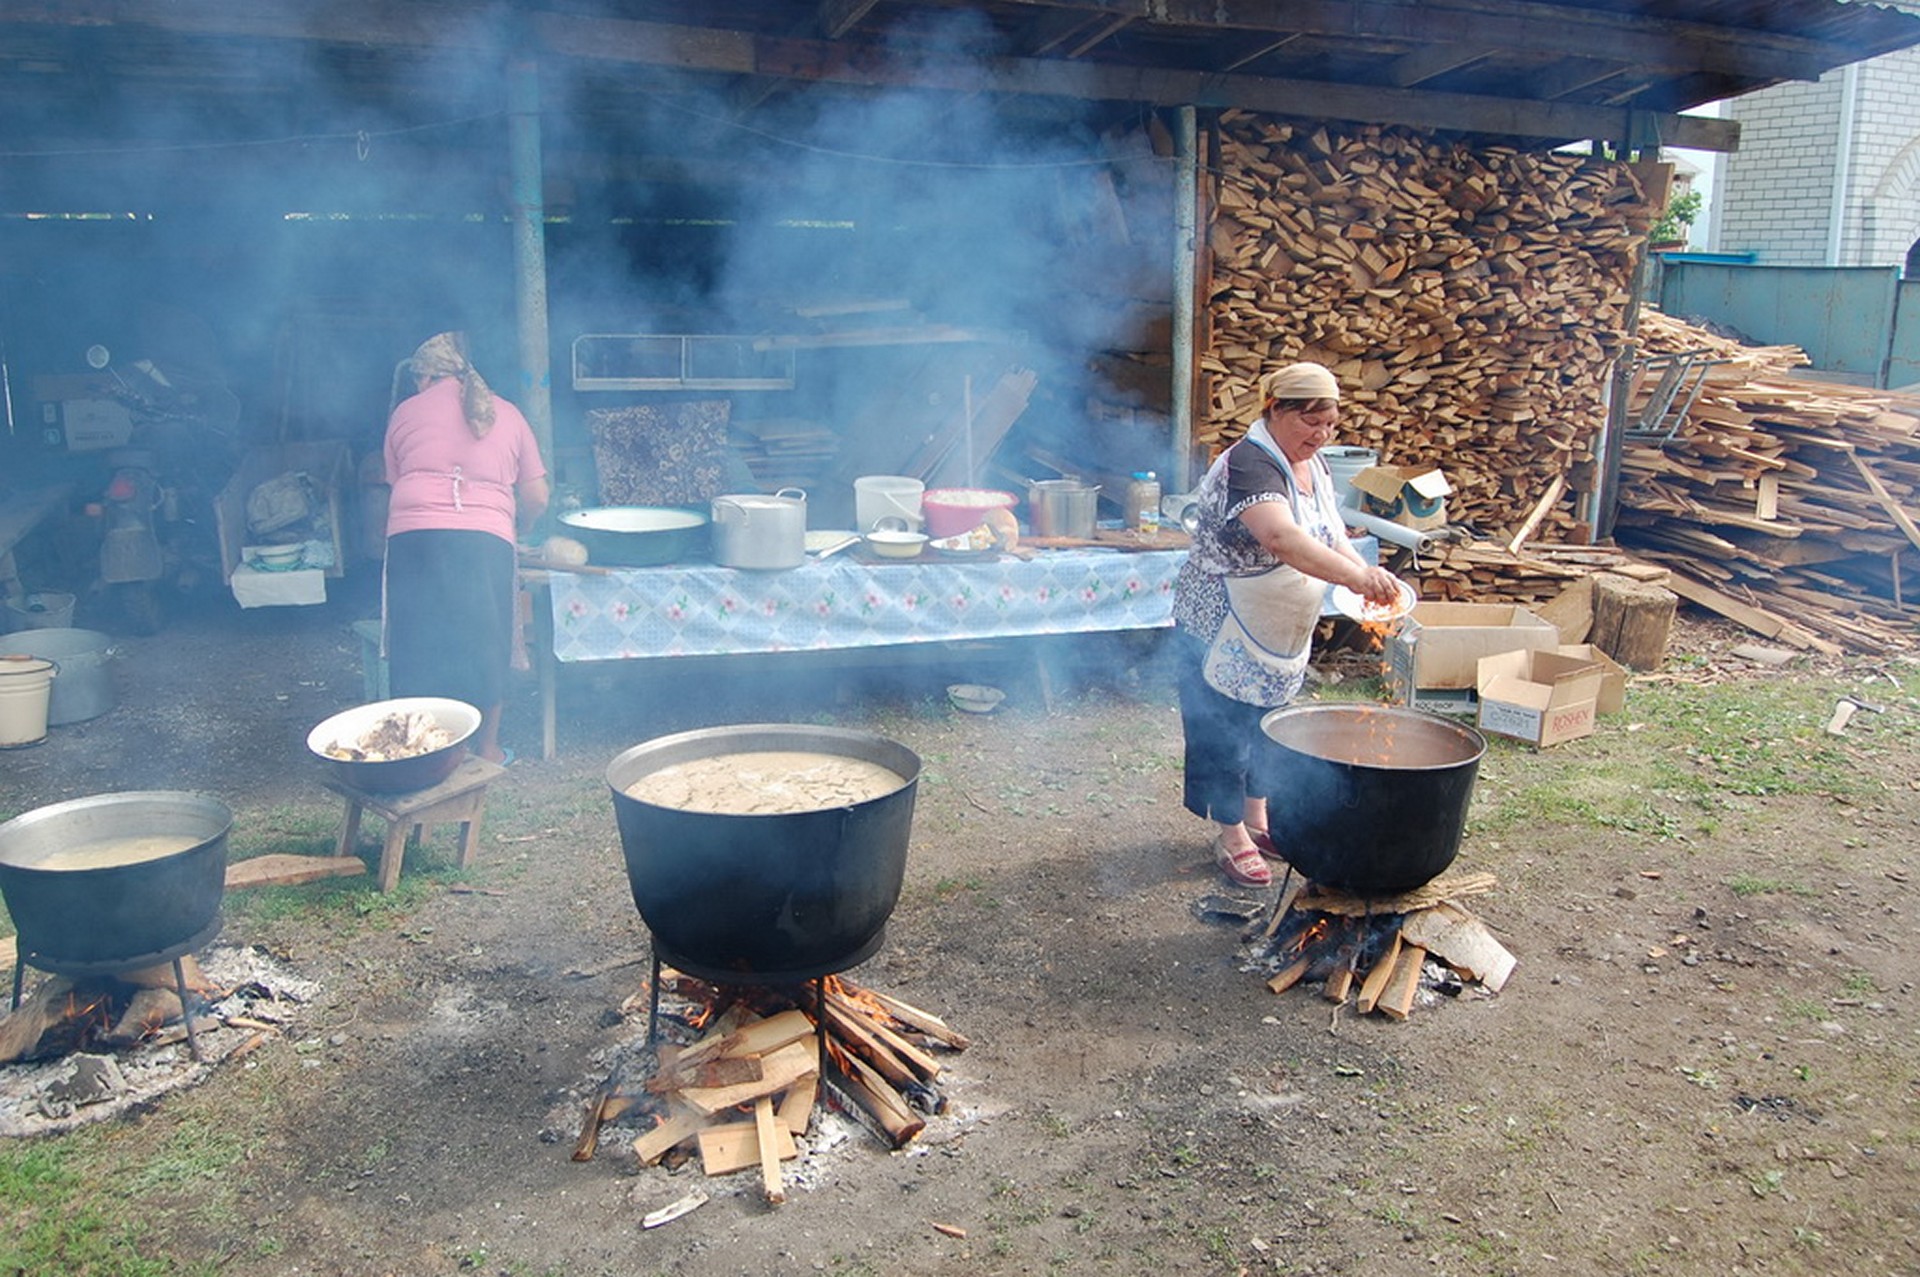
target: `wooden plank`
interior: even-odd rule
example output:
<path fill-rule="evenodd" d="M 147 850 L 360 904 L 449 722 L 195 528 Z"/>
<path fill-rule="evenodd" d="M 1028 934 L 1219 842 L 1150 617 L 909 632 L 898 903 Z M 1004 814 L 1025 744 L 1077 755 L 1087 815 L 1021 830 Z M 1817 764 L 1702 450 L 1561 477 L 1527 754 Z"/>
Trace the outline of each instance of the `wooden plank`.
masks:
<path fill-rule="evenodd" d="M 702 1114 L 709 1116 L 736 1106 L 753 1102 L 762 1096 L 778 1094 L 803 1078 L 817 1074 L 817 1051 L 812 1041 L 790 1043 L 762 1058 L 763 1077 L 755 1081 L 713 1088 L 687 1088 L 678 1092 L 678 1098 L 689 1107 Z"/>
<path fill-rule="evenodd" d="M 815 1076 L 801 1079 L 788 1089 L 780 1100 L 777 1115 L 790 1133 L 796 1136 L 803 1135 L 809 1127 L 818 1094 L 819 1078 Z"/>
<path fill-rule="evenodd" d="M 717 1057 L 765 1056 L 802 1038 L 814 1035 L 815 1029 L 811 1019 L 799 1009 L 790 1009 L 764 1019 L 757 1019 L 721 1035 L 710 1034 L 685 1050 L 678 1058 L 677 1068 L 684 1069 L 705 1060 Z"/>
<path fill-rule="evenodd" d="M 636 1138 L 633 1147 L 642 1165 L 652 1165 L 674 1148 L 694 1137 L 707 1124 L 706 1116 L 695 1113 L 679 1113 L 660 1125 Z"/>
<path fill-rule="evenodd" d="M 1393 974 L 1402 948 L 1402 938 L 1397 930 L 1392 938 L 1388 949 L 1369 972 L 1356 999 L 1356 1010 L 1364 1015 L 1373 1011 Z"/>
<path fill-rule="evenodd" d="M 224 888 L 229 891 L 253 887 L 294 885 L 330 877 L 359 875 L 366 872 L 366 864 L 356 856 L 324 856 L 283 853 L 271 853 L 230 863 L 226 871 Z"/>
<path fill-rule="evenodd" d="M 1920 529 L 1906 513 L 1863 458 L 1856 452 L 1849 452 L 1848 456 L 1854 468 L 1901 531 L 1916 548 L 1920 548 Z"/>
<path fill-rule="evenodd" d="M 1427 951 L 1419 946 L 1409 943 L 1402 949 L 1395 964 L 1394 971 L 1378 1001 L 1378 1009 L 1392 1018 L 1403 1020 L 1408 1016 L 1417 993 Z"/>
<path fill-rule="evenodd" d="M 696 1137 L 703 1170 L 709 1176 L 726 1174 L 761 1164 L 761 1149 L 757 1123 L 754 1119 L 707 1126 L 700 1130 Z M 797 1157 L 798 1153 L 790 1133 L 776 1123 L 773 1128 L 776 1143 L 775 1154 L 780 1161 Z"/>
<path fill-rule="evenodd" d="M 768 1202 L 777 1205 L 785 1202 L 786 1194 L 779 1164 L 779 1141 L 783 1140 L 789 1149 L 794 1147 L 791 1133 L 784 1125 L 777 1122 L 772 1097 L 762 1096 L 755 1101 L 755 1141 L 762 1173 L 763 1191 Z"/>
<path fill-rule="evenodd" d="M 1409 943 L 1420 946 L 1468 978 L 1476 980 L 1493 993 L 1502 990 L 1518 961 L 1472 913 L 1451 902 L 1444 902 L 1436 907 L 1407 915 L 1402 921 L 1402 934 Z"/>
<path fill-rule="evenodd" d="M 1555 475 L 1548 487 L 1506 547 L 1509 554 L 1517 554 L 1521 546 L 1532 534 L 1566 489 L 1565 475 Z"/>

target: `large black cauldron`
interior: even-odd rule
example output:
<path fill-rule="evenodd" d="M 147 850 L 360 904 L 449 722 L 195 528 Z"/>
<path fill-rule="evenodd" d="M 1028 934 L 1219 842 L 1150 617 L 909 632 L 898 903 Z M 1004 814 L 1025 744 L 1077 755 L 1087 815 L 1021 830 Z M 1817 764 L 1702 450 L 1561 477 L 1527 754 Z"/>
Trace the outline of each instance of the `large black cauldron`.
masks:
<path fill-rule="evenodd" d="M 219 931 L 231 811 L 218 800 L 192 792 L 138 791 L 83 797 L 32 810 L 0 825 L 0 891 L 16 928 L 20 957 L 39 969 L 69 974 L 110 973 L 158 963 L 188 953 L 210 941 Z M 125 848 L 123 861 L 62 868 L 62 861 L 91 848 Z M 182 848 L 163 854 L 144 854 L 140 842 L 162 839 Z"/>
<path fill-rule="evenodd" d="M 699 977 L 719 982 L 788 983 L 842 971 L 868 959 L 879 947 L 902 884 L 920 761 L 913 751 L 886 738 L 856 730 L 780 724 L 746 724 L 704 729 L 658 738 L 627 750 L 611 760 L 607 772 L 632 895 L 661 960 Z M 906 778 L 900 790 L 853 806 L 779 815 L 736 815 L 693 812 L 642 802 L 625 791 L 641 777 L 669 765 L 718 755 L 762 751 L 796 751 L 835 754 L 881 764 Z"/>
<path fill-rule="evenodd" d="M 1260 761 L 1258 781 L 1268 799 L 1272 838 L 1286 862 L 1316 884 L 1365 896 L 1385 896 L 1418 888 L 1448 868 L 1456 856 L 1485 740 L 1474 729 L 1419 711 L 1370 705 L 1314 704 L 1277 709 L 1262 718 L 1261 728 L 1272 745 Z"/>

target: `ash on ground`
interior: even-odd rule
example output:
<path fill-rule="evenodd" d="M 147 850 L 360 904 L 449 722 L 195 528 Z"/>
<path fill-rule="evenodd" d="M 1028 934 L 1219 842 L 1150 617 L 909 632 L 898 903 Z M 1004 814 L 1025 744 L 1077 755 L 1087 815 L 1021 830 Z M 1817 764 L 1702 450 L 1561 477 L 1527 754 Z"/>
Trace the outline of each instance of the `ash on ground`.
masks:
<path fill-rule="evenodd" d="M 17 1137 L 55 1134 L 116 1116 L 181 1087 L 197 1083 L 228 1062 L 238 1063 L 275 1034 L 286 1032 L 319 989 L 316 983 L 302 978 L 274 956 L 252 946 L 216 946 L 198 957 L 201 972 L 213 991 L 193 1021 L 203 1059 L 195 1062 L 185 1040 L 163 1032 L 161 1040 L 107 1053 L 74 1052 L 59 1058 L 0 1066 L 0 1136 Z"/>

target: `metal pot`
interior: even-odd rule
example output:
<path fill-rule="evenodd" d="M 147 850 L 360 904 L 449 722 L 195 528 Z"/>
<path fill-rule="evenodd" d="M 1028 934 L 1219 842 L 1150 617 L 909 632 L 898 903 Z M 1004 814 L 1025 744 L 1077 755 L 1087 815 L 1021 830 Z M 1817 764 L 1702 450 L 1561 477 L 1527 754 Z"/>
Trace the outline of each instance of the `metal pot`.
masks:
<path fill-rule="evenodd" d="M 799 488 L 783 488 L 773 495 L 721 495 L 711 502 L 713 558 L 721 566 L 759 570 L 782 570 L 797 567 L 805 561 L 806 493 Z"/>
<path fill-rule="evenodd" d="M 0 640 L 0 656 L 22 654 L 55 662 L 60 672 L 52 688 L 47 717 L 48 726 L 68 725 L 97 717 L 116 707 L 117 699 L 109 661 L 119 654 L 109 635 L 97 631 L 69 628 L 47 628 L 19 632 Z"/>
<path fill-rule="evenodd" d="M 901 888 L 921 760 L 912 750 L 885 738 L 858 730 L 779 724 L 749 724 L 709 728 L 663 737 L 632 747 L 611 760 L 607 772 L 632 898 L 653 937 L 657 957 L 696 976 L 720 982 L 790 983 L 844 970 L 876 953 Z M 882 764 L 906 778 L 900 790 L 852 806 L 777 815 L 714 814 L 664 807 L 635 799 L 626 790 L 642 777 L 674 763 L 748 751 L 795 751 L 836 754 Z"/>
<path fill-rule="evenodd" d="M 650 566 L 696 558 L 703 551 L 709 519 L 705 511 L 678 507 L 610 506 L 581 509 L 559 516 L 567 534 L 587 547 L 591 563 L 612 566 Z"/>
<path fill-rule="evenodd" d="M 1028 499 L 1030 524 L 1035 535 L 1081 539 L 1091 539 L 1095 528 L 1099 487 L 1074 479 L 1032 481 L 1029 486 Z"/>
<path fill-rule="evenodd" d="M 1421 886 L 1445 870 L 1456 857 L 1485 740 L 1472 728 L 1419 711 L 1370 705 L 1316 704 L 1281 708 L 1262 717 L 1261 729 L 1273 746 L 1260 760 L 1255 781 L 1270 800 L 1271 836 L 1286 862 L 1316 884 L 1365 896 L 1391 895 Z"/>
<path fill-rule="evenodd" d="M 334 714 L 311 729 L 307 738 L 308 750 L 324 762 L 338 783 L 366 793 L 403 794 L 426 790 L 448 779 L 468 756 L 467 743 L 480 726 L 484 715 L 479 708 L 458 700 L 438 697 L 408 697 L 376 701 Z M 423 711 L 453 738 L 448 744 L 425 753 L 377 761 L 358 761 L 335 757 L 328 749 L 360 740 L 389 714 L 405 715 Z"/>
<path fill-rule="evenodd" d="M 199 948 L 219 932 L 231 811 L 209 796 L 175 791 L 139 791 L 83 797 L 36 809 L 0 825 L 0 893 L 17 930 L 20 955 L 39 969 L 65 973 L 118 972 L 167 960 Z M 125 862 L 61 867 L 61 859 L 90 848 L 148 838 L 191 840 L 186 848 L 140 860 L 131 847 Z"/>

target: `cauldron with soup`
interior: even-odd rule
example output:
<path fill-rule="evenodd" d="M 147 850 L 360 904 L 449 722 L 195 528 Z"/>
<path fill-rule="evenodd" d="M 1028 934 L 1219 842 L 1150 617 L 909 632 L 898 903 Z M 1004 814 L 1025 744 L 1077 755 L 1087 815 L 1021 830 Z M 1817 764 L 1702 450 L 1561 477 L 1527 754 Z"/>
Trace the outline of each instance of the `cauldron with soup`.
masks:
<path fill-rule="evenodd" d="M 20 957 L 39 969 L 71 974 L 119 972 L 181 956 L 209 942 L 219 930 L 231 812 L 217 799 L 186 791 L 137 791 L 83 797 L 32 810 L 0 825 L 0 892 L 16 928 Z"/>
<path fill-rule="evenodd" d="M 616 756 L 606 770 L 632 895 L 661 961 L 696 976 L 722 983 L 793 983 L 846 970 L 876 953 L 902 886 L 920 758 L 901 744 L 868 732 L 793 724 L 744 724 L 697 730 L 650 740 Z"/>

